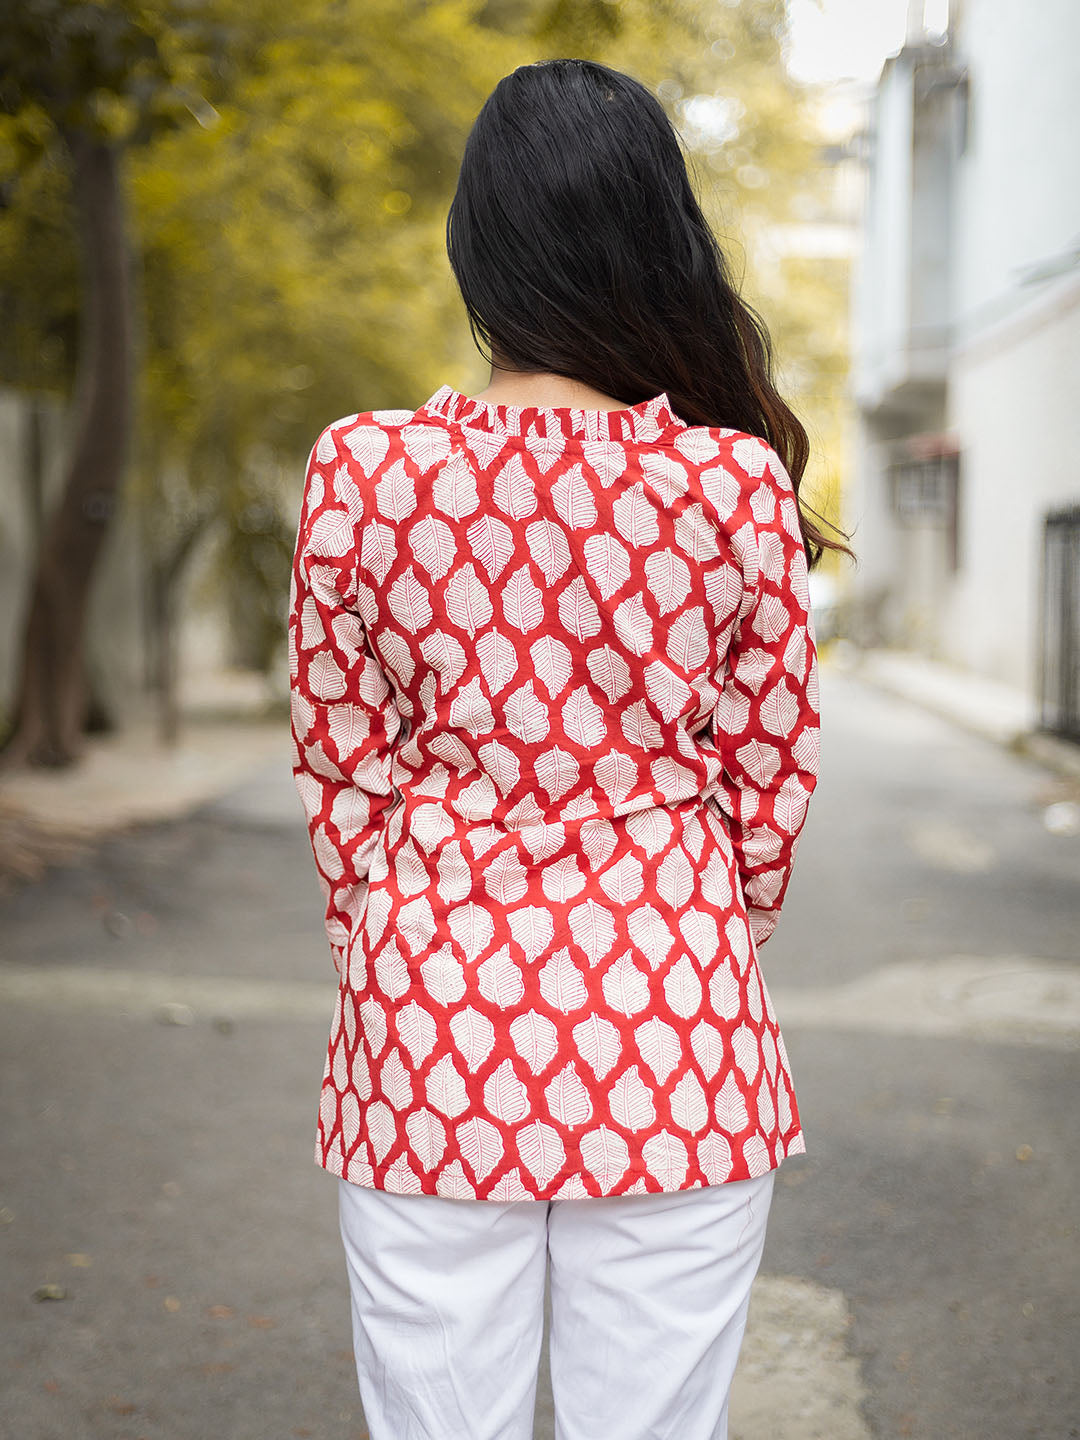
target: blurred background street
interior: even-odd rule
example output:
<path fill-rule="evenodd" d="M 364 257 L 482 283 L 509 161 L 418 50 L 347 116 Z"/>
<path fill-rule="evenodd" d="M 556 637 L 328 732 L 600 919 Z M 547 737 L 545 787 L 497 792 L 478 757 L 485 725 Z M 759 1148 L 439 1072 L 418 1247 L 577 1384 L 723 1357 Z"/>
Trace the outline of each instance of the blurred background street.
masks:
<path fill-rule="evenodd" d="M 653 87 L 680 131 L 702 204 L 742 289 L 773 335 L 777 383 L 810 434 L 801 499 L 849 534 L 857 566 L 832 551 L 809 577 L 822 666 L 822 769 L 782 919 L 761 960 L 792 1061 L 809 1153 L 784 1161 L 733 1401 L 732 1440 L 1061 1440 L 1080 1435 L 1080 1132 L 1080 405 L 1080 8 L 1063 0 L 416 0 L 28 0 L 0 10 L 0 1437 L 4 1440 L 327 1440 L 361 1436 L 334 1182 L 313 1163 L 316 1105 L 335 986 L 310 851 L 290 773 L 285 615 L 305 456 L 324 426 L 355 411 L 416 406 L 445 382 L 473 394 L 488 382 L 446 261 L 444 225 L 466 134 L 495 81 L 519 64 L 565 54 L 601 60 Z M 552 1440 L 551 1391 L 541 1377 L 536 1436 Z"/>

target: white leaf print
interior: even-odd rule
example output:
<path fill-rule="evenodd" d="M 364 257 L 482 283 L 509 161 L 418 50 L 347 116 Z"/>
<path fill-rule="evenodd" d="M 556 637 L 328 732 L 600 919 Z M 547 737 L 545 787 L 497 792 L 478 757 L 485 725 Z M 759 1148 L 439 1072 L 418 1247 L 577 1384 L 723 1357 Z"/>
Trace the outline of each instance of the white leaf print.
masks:
<path fill-rule="evenodd" d="M 605 1193 L 610 1191 L 619 1182 L 629 1166 L 629 1152 L 625 1139 L 616 1132 L 603 1125 L 584 1134 L 581 1139 L 580 1148 L 585 1168 Z"/>
<path fill-rule="evenodd" d="M 635 1029 L 634 1034 L 641 1056 L 660 1084 L 664 1084 L 681 1059 L 681 1048 L 677 1034 L 671 1026 L 654 1016 L 644 1021 Z"/>
<path fill-rule="evenodd" d="M 772 1033 L 766 1029 L 761 1036 L 761 1046 L 766 1069 L 771 1079 L 775 1081 L 777 1073 L 777 1064 L 778 1058 L 776 1045 Z"/>
<path fill-rule="evenodd" d="M 593 1109 L 587 1089 L 577 1072 L 574 1062 L 570 1062 L 557 1074 L 545 1088 L 545 1096 L 550 1112 L 556 1120 L 568 1127 L 575 1127 L 585 1123 L 592 1117 Z"/>
<path fill-rule="evenodd" d="M 714 1185 L 725 1183 L 731 1174 L 732 1166 L 732 1156 L 730 1143 L 724 1136 L 714 1133 L 704 1136 L 698 1145 L 697 1150 L 698 1163 L 708 1183 Z"/>
<path fill-rule="evenodd" d="M 759 717 L 763 728 L 771 734 L 786 737 L 790 735 L 799 718 L 800 712 L 800 704 L 798 698 L 792 691 L 786 678 L 782 678 L 765 696 L 759 710 Z"/>
<path fill-rule="evenodd" d="M 445 947 L 428 958 L 419 968 L 426 991 L 437 1003 L 447 1006 L 458 1003 L 466 991 L 463 966 Z"/>
<path fill-rule="evenodd" d="M 786 1134 L 790 1129 L 793 1118 L 791 1106 L 791 1098 L 786 1079 L 783 1073 L 779 1077 L 777 1089 L 778 1093 L 778 1124 L 782 1133 Z"/>
<path fill-rule="evenodd" d="M 643 868 L 637 856 L 628 853 L 600 875 L 600 884 L 606 896 L 615 904 L 621 908 L 629 905 L 641 895 L 645 887 Z"/>
<path fill-rule="evenodd" d="M 586 1003 L 588 993 L 581 972 L 573 962 L 567 949 L 563 948 L 554 954 L 540 970 L 538 979 L 542 996 L 551 1007 L 565 1014 L 580 1008 Z"/>
<path fill-rule="evenodd" d="M 407 639 L 395 630 L 387 629 L 377 637 L 377 646 L 384 662 L 384 667 L 390 676 L 396 677 L 401 688 L 405 689 L 412 679 L 415 669 L 415 663 Z"/>
<path fill-rule="evenodd" d="M 750 1014 L 755 1023 L 760 1023 L 763 1011 L 760 975 L 755 964 L 747 976 L 747 1003 Z"/>
<path fill-rule="evenodd" d="M 642 1130 L 654 1123 L 656 1114 L 651 1092 L 644 1082 L 637 1066 L 633 1065 L 622 1072 L 611 1088 L 609 1094 L 609 1107 L 612 1118 L 623 1127 L 632 1131 Z"/>
<path fill-rule="evenodd" d="M 307 681 L 309 689 L 314 695 L 323 700 L 335 700 L 344 695 L 346 688 L 346 677 L 327 649 L 317 653 L 310 662 L 307 672 Z"/>
<path fill-rule="evenodd" d="M 375 973 L 378 984 L 383 993 L 392 999 L 397 999 L 405 994 L 411 983 L 407 962 L 402 954 L 395 937 L 381 950 L 375 961 Z"/>
<path fill-rule="evenodd" d="M 485 694 L 477 677 L 470 681 L 468 685 L 460 689 L 451 702 L 449 714 L 451 725 L 474 736 L 487 733 L 494 728 L 495 721 L 490 702 Z"/>
<path fill-rule="evenodd" d="M 742 1143 L 742 1151 L 744 1163 L 751 1177 L 758 1175 L 770 1167 L 771 1159 L 768 1146 L 764 1138 L 759 1134 L 751 1134 Z"/>
<path fill-rule="evenodd" d="M 326 635 L 319 614 L 318 605 L 314 595 L 309 595 L 303 606 L 301 614 L 301 637 L 300 642 L 303 649 L 308 650 L 313 649 L 325 641 Z"/>
<path fill-rule="evenodd" d="M 711 913 L 693 908 L 684 912 L 679 918 L 679 928 L 688 945 L 703 967 L 709 964 L 721 949 L 715 916 Z"/>
<path fill-rule="evenodd" d="M 747 771 L 755 785 L 760 789 L 767 789 L 780 766 L 781 760 L 780 754 L 776 747 L 752 738 L 748 742 L 737 749 L 735 753 L 738 763 Z"/>
<path fill-rule="evenodd" d="M 562 725 L 567 736 L 583 748 L 591 748 L 600 744 L 607 734 L 603 713 L 590 694 L 587 686 L 581 686 L 571 692 L 561 708 Z"/>
<path fill-rule="evenodd" d="M 730 626 L 737 616 L 744 597 L 743 579 L 740 571 L 733 565 L 725 565 L 717 569 L 711 567 L 705 574 L 704 582 L 706 595 L 713 610 L 717 627 L 722 630 Z"/>
<path fill-rule="evenodd" d="M 433 580 L 441 579 L 448 571 L 455 557 L 456 546 L 450 527 L 443 521 L 432 515 L 426 515 L 408 531 L 408 542 L 415 559 Z"/>
<path fill-rule="evenodd" d="M 464 1158 L 478 1180 L 484 1180 L 497 1165 L 503 1154 L 503 1142 L 496 1127 L 482 1118 L 474 1117 L 461 1122 L 456 1129 L 455 1135 Z"/>
<path fill-rule="evenodd" d="M 422 1107 L 409 1115 L 406 1121 L 406 1132 L 411 1147 L 424 1172 L 430 1171 L 443 1156 L 446 1146 L 446 1131 L 442 1121 L 428 1108 Z"/>
<path fill-rule="evenodd" d="M 435 506 L 444 514 L 456 521 L 463 520 L 475 511 L 479 504 L 475 475 L 465 456 L 455 450 L 445 464 L 438 469 L 433 482 L 432 497 Z"/>
<path fill-rule="evenodd" d="M 607 488 L 624 473 L 627 467 L 627 452 L 625 446 L 609 440 L 586 440 L 582 442 L 582 452 L 587 463 L 597 474 L 603 488 Z"/>
<path fill-rule="evenodd" d="M 596 649 L 590 650 L 587 659 L 589 674 L 597 688 L 602 691 L 610 702 L 615 703 L 631 686 L 630 671 L 627 663 L 621 654 L 606 644 Z"/>
<path fill-rule="evenodd" d="M 597 634 L 602 627 L 598 609 L 583 578 L 579 575 L 559 594 L 558 605 L 560 622 L 565 630 L 580 642 Z"/>
<path fill-rule="evenodd" d="M 660 495 L 664 502 L 666 508 L 672 507 L 674 501 L 685 494 L 688 488 L 688 478 L 685 466 L 664 451 L 646 451 L 641 452 L 640 461 L 641 469 L 646 480 Z"/>
<path fill-rule="evenodd" d="M 745 437 L 735 441 L 731 447 L 731 454 L 737 465 L 750 477 L 757 478 L 763 475 L 766 469 L 768 456 L 766 447 L 759 438 Z"/>
<path fill-rule="evenodd" d="M 661 714 L 665 721 L 669 721 L 682 712 L 693 698 L 693 692 L 683 679 L 676 674 L 667 664 L 658 660 L 648 665 L 644 671 L 645 688 L 651 702 Z"/>
<path fill-rule="evenodd" d="M 375 1101 L 368 1106 L 365 1117 L 367 1137 L 377 1160 L 380 1164 L 384 1161 L 397 1139 L 397 1126 L 396 1119 L 390 1107 L 381 1101 Z"/>
<path fill-rule="evenodd" d="M 385 431 L 373 425 L 360 425 L 342 436 L 344 442 L 366 477 L 370 479 L 386 457 L 389 449 L 389 438 Z"/>
<path fill-rule="evenodd" d="M 505 708 L 505 717 L 508 730 L 525 744 L 532 745 L 540 742 L 549 734 L 550 724 L 547 708 L 536 694 L 531 679 L 508 697 Z"/>
<path fill-rule="evenodd" d="M 514 750 L 496 740 L 482 746 L 480 752 L 481 759 L 490 775 L 504 795 L 514 788 L 520 778 L 521 771 L 518 757 Z"/>
<path fill-rule="evenodd" d="M 359 1008 L 361 1025 L 365 1042 L 373 1059 L 377 1059 L 386 1043 L 387 1035 L 387 1023 L 386 1014 L 380 1002 L 370 997 L 360 1002 Z"/>
<path fill-rule="evenodd" d="M 502 595 L 503 612 L 507 623 L 525 635 L 541 626 L 544 616 L 543 596 L 532 579 L 528 565 L 522 565 L 510 578 Z"/>
<path fill-rule="evenodd" d="M 738 979 L 730 966 L 725 964 L 712 973 L 709 983 L 710 1002 L 715 1013 L 722 1018 L 731 1020 L 738 1016 L 741 1005 L 741 993 Z"/>
<path fill-rule="evenodd" d="M 614 806 L 624 800 L 630 793 L 638 777 L 639 767 L 628 755 L 618 750 L 612 750 L 597 762 L 593 771 L 594 777 Z"/>
<path fill-rule="evenodd" d="M 518 1169 L 514 1167 L 492 1187 L 489 1193 L 489 1198 L 496 1201 L 514 1201 L 533 1198 L 522 1182 Z"/>
<path fill-rule="evenodd" d="M 631 955 L 628 951 L 610 965 L 604 973 L 602 982 L 605 999 L 613 1009 L 628 1017 L 642 1011 L 649 1003 L 649 984 L 645 975 L 634 965 Z"/>
<path fill-rule="evenodd" d="M 722 521 L 730 521 L 738 506 L 743 491 L 739 480 L 721 465 L 701 472 L 699 479 L 701 488 Z"/>
<path fill-rule="evenodd" d="M 594 534 L 585 541 L 584 550 L 587 567 L 605 601 L 609 599 L 630 579 L 630 562 L 628 553 L 619 541 L 609 534 Z"/>
<path fill-rule="evenodd" d="M 440 1170 L 436 1178 L 436 1193 L 441 1197 L 452 1199 L 468 1199 L 475 1198 L 476 1193 L 472 1182 L 466 1177 L 460 1160 L 455 1159 Z"/>
<path fill-rule="evenodd" d="M 437 630 L 423 638 L 420 643 L 421 654 L 439 678 L 439 692 L 444 695 L 452 690 L 463 673 L 468 662 L 465 651 L 457 639 L 441 630 Z"/>
<path fill-rule="evenodd" d="M 518 1152 L 522 1162 L 539 1186 L 546 1186 L 553 1180 L 565 1162 L 565 1150 L 556 1130 L 540 1121 L 535 1121 L 516 1132 L 515 1136 Z"/>
<path fill-rule="evenodd" d="M 495 504 L 509 519 L 518 520 L 525 518 L 536 510 L 537 504 L 533 480 L 526 470 L 520 453 L 514 452 L 495 478 L 492 495 Z"/>
<path fill-rule="evenodd" d="M 432 609 L 425 589 L 411 565 L 391 587 L 387 598 L 390 609 L 395 619 L 403 628 L 414 634 L 427 627 L 432 619 Z"/>
<path fill-rule="evenodd" d="M 668 925 L 657 908 L 647 903 L 630 912 L 627 918 L 627 927 L 632 940 L 654 972 L 666 960 L 674 944 L 674 937 Z"/>
<path fill-rule="evenodd" d="M 526 542 L 530 556 L 542 572 L 548 585 L 552 585 L 564 574 L 570 563 L 571 555 L 566 535 L 562 529 L 547 519 L 534 521 L 526 530 Z"/>
<path fill-rule="evenodd" d="M 664 900 L 675 910 L 682 910 L 696 890 L 697 877 L 689 858 L 681 848 L 673 848 L 665 857 L 656 873 L 657 888 L 660 898 Z"/>
<path fill-rule="evenodd" d="M 446 431 L 431 425 L 412 423 L 401 427 L 401 440 L 408 455 L 421 470 L 427 470 L 446 460 L 451 450 L 450 438 Z"/>
<path fill-rule="evenodd" d="M 749 1126 L 749 1117 L 743 1093 L 738 1084 L 733 1070 L 727 1076 L 714 1101 L 714 1113 L 717 1124 L 730 1135 L 736 1136 Z"/>
<path fill-rule="evenodd" d="M 570 930 L 575 944 L 583 951 L 590 966 L 595 967 L 611 950 L 615 941 L 614 917 L 609 909 L 590 898 L 572 909 L 569 916 Z"/>
<path fill-rule="evenodd" d="M 448 923 L 452 936 L 470 962 L 475 961 L 491 941 L 494 935 L 494 922 L 489 910 L 479 905 L 471 903 L 455 907 L 449 914 Z"/>
<path fill-rule="evenodd" d="M 482 514 L 469 527 L 466 534 L 474 555 L 493 582 L 509 562 L 514 552 L 514 542 L 513 533 L 507 525 L 496 517 Z"/>
<path fill-rule="evenodd" d="M 408 517 L 416 508 L 417 501 L 414 481 L 408 474 L 402 461 L 396 461 L 385 473 L 375 487 L 376 504 L 379 511 L 384 517 L 399 523 Z"/>
<path fill-rule="evenodd" d="M 624 735 L 628 742 L 642 749 L 658 749 L 664 744 L 664 736 L 659 724 L 649 710 L 648 702 L 640 700 L 624 708 L 620 718 L 621 727 Z"/>
<path fill-rule="evenodd" d="M 580 464 L 570 467 L 560 475 L 551 488 L 552 501 L 558 514 L 569 529 L 580 529 L 595 526 L 598 518 L 596 505 Z"/>
<path fill-rule="evenodd" d="M 710 643 L 702 606 L 696 606 L 684 611 L 669 626 L 666 645 L 669 656 L 686 671 L 693 672 L 705 665 L 709 657 Z"/>
<path fill-rule="evenodd" d="M 692 586 L 690 571 L 685 561 L 669 548 L 651 553 L 646 557 L 644 566 L 649 588 L 655 599 L 661 615 L 666 615 L 684 604 L 690 593 Z"/>
<path fill-rule="evenodd" d="M 580 773 L 580 768 L 575 758 L 567 752 L 555 747 L 537 757 L 534 767 L 538 783 L 552 801 L 559 799 L 569 791 L 578 780 Z"/>
<path fill-rule="evenodd" d="M 748 1083 L 753 1081 L 757 1076 L 761 1063 L 759 1043 L 755 1032 L 743 1022 L 735 1031 L 731 1039 L 731 1045 L 736 1064 Z"/>
<path fill-rule="evenodd" d="M 555 1198 L 562 1199 L 570 1199 L 589 1198 L 589 1193 L 584 1184 L 582 1177 L 573 1172 L 559 1187 L 555 1194 Z"/>
<path fill-rule="evenodd" d="M 489 593 L 471 562 L 467 562 L 456 570 L 446 586 L 444 594 L 444 602 L 449 619 L 460 629 L 472 636 L 489 623 L 494 613 Z"/>
<path fill-rule="evenodd" d="M 450 1019 L 451 1034 L 470 1072 L 475 1073 L 490 1053 L 494 1045 L 494 1029 L 489 1019 L 470 1006 L 458 1011 Z"/>
<path fill-rule="evenodd" d="M 709 1118 L 708 1102 L 702 1086 L 693 1072 L 689 1071 L 680 1079 L 671 1096 L 670 1105 L 673 1122 L 680 1128 L 694 1135 L 705 1126 Z"/>
<path fill-rule="evenodd" d="M 508 849 L 500 852 L 482 872 L 483 883 L 486 892 L 500 908 L 515 903 L 523 898 L 528 888 L 528 875 L 516 853 Z"/>
<path fill-rule="evenodd" d="M 757 1123 L 760 1129 L 767 1132 L 773 1129 L 776 1119 L 776 1113 L 774 1103 L 769 1088 L 768 1077 L 763 1075 L 756 1097 Z"/>
<path fill-rule="evenodd" d="M 554 922 L 550 910 L 536 906 L 529 906 L 510 912 L 507 918 L 514 940 L 523 951 L 530 964 L 535 962 L 546 950 L 554 938 Z"/>
<path fill-rule="evenodd" d="M 510 956 L 508 947 L 504 946 L 480 965 L 477 971 L 477 978 L 481 993 L 486 1000 L 504 1010 L 513 1008 L 524 996 L 524 982 L 519 968 Z"/>
<path fill-rule="evenodd" d="M 446 1055 L 437 1062 L 427 1076 L 425 1084 L 426 1093 L 429 1104 L 441 1114 L 451 1119 L 455 1118 L 468 1108 L 469 1104 L 465 1082 L 450 1056 Z"/>
<path fill-rule="evenodd" d="M 443 901 L 459 901 L 465 899 L 471 892 L 473 881 L 472 868 L 464 856 L 460 843 L 456 841 L 439 848 L 436 863 L 438 877 L 437 892 Z"/>
<path fill-rule="evenodd" d="M 495 628 L 484 632 L 477 642 L 476 649 L 482 673 L 490 695 L 494 698 L 514 677 L 520 668 L 516 649 L 512 641 Z"/>
<path fill-rule="evenodd" d="M 667 1190 L 677 1190 L 683 1185 L 689 1165 L 689 1160 L 686 1148 L 682 1141 L 664 1129 L 647 1139 L 642 1148 L 644 1162 L 651 1175 Z"/>
<path fill-rule="evenodd" d="M 618 1030 L 611 1022 L 596 1015 L 590 1015 L 575 1026 L 572 1033 L 575 1045 L 581 1057 L 594 1073 L 597 1079 L 603 1079 L 616 1063 L 621 1052 L 621 1044 Z"/>
<path fill-rule="evenodd" d="M 654 544 L 659 536 L 659 526 L 655 510 L 646 497 L 642 484 L 638 483 L 619 496 L 612 508 L 613 521 L 622 538 L 636 548 Z"/>
<path fill-rule="evenodd" d="M 565 452 L 566 440 L 561 430 L 542 437 L 533 425 L 526 436 L 526 445 L 533 456 L 541 473 L 546 473 L 551 467 Z"/>
<path fill-rule="evenodd" d="M 529 651 L 536 673 L 536 677 L 545 687 L 550 698 L 554 698 L 564 690 L 572 671 L 572 658 L 569 650 L 562 642 L 547 634 L 534 642 Z"/>
<path fill-rule="evenodd" d="M 555 1057 L 558 1041 L 556 1028 L 551 1021 L 533 1009 L 517 1016 L 510 1024 L 510 1036 L 518 1053 L 534 1074 L 540 1074 Z"/>
<path fill-rule="evenodd" d="M 486 1108 L 501 1121 L 511 1124 L 523 1119 L 529 1110 L 528 1089 L 518 1076 L 510 1059 L 505 1059 L 489 1077 L 485 1085 L 484 1098 Z"/>
<path fill-rule="evenodd" d="M 664 989 L 667 1002 L 674 1013 L 685 1019 L 692 1017 L 700 1008 L 703 996 L 701 983 L 689 956 L 683 955 L 667 972 L 664 977 Z"/>
<path fill-rule="evenodd" d="M 751 630 L 767 645 L 773 645 L 782 637 L 792 624 L 787 604 L 782 596 L 766 591 L 761 597 L 750 625 Z"/>
<path fill-rule="evenodd" d="M 561 903 L 571 900 L 585 888 L 586 880 L 573 856 L 565 856 L 559 860 L 543 868 L 541 872 L 541 883 L 545 896 L 552 902 Z"/>
<path fill-rule="evenodd" d="M 402 1043 L 408 1051 L 413 1062 L 414 1068 L 418 1068 L 431 1052 L 436 1042 L 437 1034 L 437 1026 L 433 1016 L 414 1000 L 396 1015 L 395 1022 L 397 1033 Z"/>
<path fill-rule="evenodd" d="M 412 1081 L 403 1063 L 399 1052 L 396 1048 L 391 1050 L 383 1061 L 380 1073 L 380 1088 L 396 1112 L 400 1112 L 406 1109 L 412 1101 L 413 1097 Z"/>
<path fill-rule="evenodd" d="M 706 464 L 720 452 L 720 444 L 708 428 L 695 426 L 687 429 L 675 438 L 675 446 L 683 456 L 696 465 Z"/>

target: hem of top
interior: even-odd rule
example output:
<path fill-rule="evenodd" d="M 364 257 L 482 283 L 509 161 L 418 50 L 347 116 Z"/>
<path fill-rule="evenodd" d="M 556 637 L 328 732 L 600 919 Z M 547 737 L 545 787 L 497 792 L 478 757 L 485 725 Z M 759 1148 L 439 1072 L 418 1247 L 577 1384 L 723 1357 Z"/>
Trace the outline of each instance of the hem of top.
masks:
<path fill-rule="evenodd" d="M 421 1177 L 422 1187 L 419 1192 L 354 1178 L 348 1174 L 348 1164 L 340 1152 L 322 1153 L 322 1145 L 317 1140 L 314 1158 L 316 1166 L 343 1182 L 392 1194 L 415 1195 L 431 1195 L 440 1198 L 461 1198 L 508 1203 L 490 1195 L 455 1197 L 442 1196 L 435 1188 L 434 1177 Z M 760 1178 L 772 1171 L 778 1170 L 785 1160 L 795 1155 L 807 1153 L 804 1131 L 800 1128 L 791 1136 L 783 1153 L 778 1155 L 774 1162 L 746 1174 L 733 1175 L 720 1182 L 695 1181 L 677 1186 L 662 1185 L 658 1191 L 636 1192 L 649 1194 L 668 1193 L 675 1194 L 685 1190 L 711 1188 L 715 1185 L 736 1183 Z M 518 1198 L 545 1201 L 568 1198 L 553 1191 L 549 1194 L 529 1195 Z M 650 1172 L 642 1168 L 628 1170 L 631 1183 L 640 1178 L 654 1179 Z M 580 1199 L 626 1198 L 626 1191 L 598 1196 L 587 1195 L 572 1197 Z"/>

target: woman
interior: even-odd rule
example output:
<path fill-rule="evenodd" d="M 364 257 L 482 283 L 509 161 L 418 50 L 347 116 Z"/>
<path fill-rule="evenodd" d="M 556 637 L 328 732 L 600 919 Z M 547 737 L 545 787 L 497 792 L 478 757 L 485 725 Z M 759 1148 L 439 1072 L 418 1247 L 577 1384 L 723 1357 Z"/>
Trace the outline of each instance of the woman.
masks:
<path fill-rule="evenodd" d="M 770 384 L 768 338 L 729 284 L 722 258 L 692 193 L 677 136 L 658 101 L 638 81 L 596 63 L 559 59 L 523 67 L 500 81 L 471 130 L 448 223 L 448 253 L 478 341 L 490 344 L 491 385 L 475 398 L 444 385 L 417 409 L 352 414 L 324 430 L 310 456 L 294 569 L 291 621 L 295 771 L 327 904 L 326 927 L 340 982 L 324 1077 L 316 1161 L 338 1178 L 361 1396 L 372 1440 L 522 1440 L 531 1435 L 547 1261 L 552 1273 L 551 1364 L 559 1440 L 725 1437 L 728 1399 L 778 1164 L 805 1148 L 787 1057 L 757 959 L 777 922 L 818 769 L 818 675 L 806 573 L 828 541 L 800 515 L 795 490 L 806 461 L 806 433 Z"/>

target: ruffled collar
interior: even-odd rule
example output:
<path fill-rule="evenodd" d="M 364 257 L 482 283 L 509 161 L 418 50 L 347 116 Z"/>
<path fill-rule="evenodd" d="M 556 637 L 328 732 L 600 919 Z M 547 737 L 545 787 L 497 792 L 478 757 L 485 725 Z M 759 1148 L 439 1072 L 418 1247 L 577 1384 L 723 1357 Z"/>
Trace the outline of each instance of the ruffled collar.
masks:
<path fill-rule="evenodd" d="M 587 410 L 565 407 L 498 405 L 468 397 L 445 383 L 416 412 L 416 418 L 437 416 L 448 422 L 494 433 L 546 436 L 560 434 L 588 439 L 657 441 L 670 429 L 685 429 L 687 424 L 674 413 L 666 391 L 632 406 L 606 411 Z"/>

